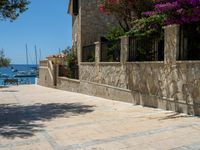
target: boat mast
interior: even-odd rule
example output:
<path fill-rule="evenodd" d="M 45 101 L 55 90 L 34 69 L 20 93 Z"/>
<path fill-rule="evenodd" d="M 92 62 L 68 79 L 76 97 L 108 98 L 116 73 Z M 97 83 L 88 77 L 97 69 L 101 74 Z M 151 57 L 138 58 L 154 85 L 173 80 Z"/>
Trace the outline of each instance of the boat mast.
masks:
<path fill-rule="evenodd" d="M 41 60 L 41 47 L 39 50 L 39 60 Z"/>
<path fill-rule="evenodd" d="M 37 48 L 35 44 L 35 52 L 36 64 L 36 68 L 38 66 L 37 53 Z"/>
<path fill-rule="evenodd" d="M 28 47 L 26 43 L 26 58 L 27 70 L 28 68 L 29 61 L 28 58 Z"/>

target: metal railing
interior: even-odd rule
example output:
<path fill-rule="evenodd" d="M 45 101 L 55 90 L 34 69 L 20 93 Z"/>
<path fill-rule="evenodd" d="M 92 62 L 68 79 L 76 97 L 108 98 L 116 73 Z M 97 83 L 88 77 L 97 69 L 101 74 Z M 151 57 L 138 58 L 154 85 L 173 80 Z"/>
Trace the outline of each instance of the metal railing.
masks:
<path fill-rule="evenodd" d="M 119 62 L 120 60 L 120 56 L 121 44 L 121 40 L 118 40 L 114 41 L 101 41 L 101 56 L 100 61 L 103 62 Z"/>
<path fill-rule="evenodd" d="M 179 60 L 200 60 L 200 27 L 199 23 L 195 23 L 193 24 L 181 25 L 180 28 L 180 41 L 178 57 Z"/>
<path fill-rule="evenodd" d="M 129 56 L 128 61 L 162 61 L 164 60 L 164 39 L 159 40 L 153 39 L 155 38 L 149 39 L 151 38 L 146 38 L 138 39 L 134 37 L 129 37 Z"/>
<path fill-rule="evenodd" d="M 79 79 L 79 70 L 78 65 L 74 65 L 70 68 L 66 66 L 62 65 L 60 65 L 59 68 L 59 76 L 61 77 L 65 77 L 73 79 Z"/>
<path fill-rule="evenodd" d="M 94 62 L 95 60 L 95 44 L 90 44 L 92 45 L 83 46 L 82 51 L 82 62 Z"/>

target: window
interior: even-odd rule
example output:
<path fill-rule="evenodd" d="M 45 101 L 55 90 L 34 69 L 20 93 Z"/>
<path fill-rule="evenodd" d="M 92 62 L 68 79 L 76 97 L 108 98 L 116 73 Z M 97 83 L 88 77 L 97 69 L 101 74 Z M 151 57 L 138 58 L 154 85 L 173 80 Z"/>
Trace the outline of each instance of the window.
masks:
<path fill-rule="evenodd" d="M 193 23 L 195 24 L 191 24 L 183 25 L 181 26 L 180 35 L 180 45 L 179 56 L 179 60 L 200 60 L 200 25 L 197 23 Z"/>
<path fill-rule="evenodd" d="M 73 0 L 73 15 L 76 15 L 74 16 L 78 15 L 79 9 L 79 0 Z"/>

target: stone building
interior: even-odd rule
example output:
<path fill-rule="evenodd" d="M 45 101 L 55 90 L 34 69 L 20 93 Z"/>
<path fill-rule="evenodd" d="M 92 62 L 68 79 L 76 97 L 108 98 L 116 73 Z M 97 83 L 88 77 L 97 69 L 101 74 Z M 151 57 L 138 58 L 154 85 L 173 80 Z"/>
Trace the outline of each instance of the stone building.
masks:
<path fill-rule="evenodd" d="M 63 76 L 59 76 L 59 70 L 53 65 L 53 61 L 48 60 L 40 62 L 39 77 L 39 84 L 44 86 L 53 87 L 59 89 L 107 98 L 131 103 L 174 111 L 194 115 L 200 115 L 200 53 L 196 52 L 198 47 L 193 43 L 199 43 L 199 38 L 195 40 L 192 32 L 191 37 L 187 37 L 183 29 L 180 25 L 171 25 L 164 27 L 164 45 L 163 47 L 164 59 L 160 60 L 130 61 L 129 57 L 132 47 L 135 47 L 134 42 L 131 46 L 131 37 L 123 36 L 120 41 L 120 60 L 117 62 L 101 61 L 101 56 L 103 48 L 100 38 L 106 34 L 108 20 L 114 24 L 114 20 L 102 14 L 98 10 L 98 4 L 97 0 L 71 0 L 69 6 L 69 11 L 73 19 L 73 47 L 78 56 L 79 68 L 79 79 L 70 78 Z M 82 62 L 82 49 L 84 46 L 94 44 L 95 58 L 94 62 Z M 187 53 L 188 56 L 196 56 L 194 57 L 185 57 Z M 142 45 L 146 45 L 145 41 L 143 41 Z M 187 41 L 191 41 L 192 45 L 190 45 Z M 189 53 L 188 48 L 194 51 L 190 52 Z M 193 32 L 197 34 L 196 30 Z M 200 37 L 200 32 L 198 36 Z M 182 45 L 184 46 L 182 50 Z"/>
<path fill-rule="evenodd" d="M 72 44 L 74 52 L 77 54 L 79 64 L 81 61 L 81 51 L 82 47 L 87 45 L 94 44 L 94 42 L 99 41 L 101 37 L 104 37 L 106 33 L 108 26 L 108 24 L 115 25 L 117 24 L 114 18 L 110 16 L 104 14 L 100 12 L 98 6 L 98 1 L 100 0 L 70 0 L 68 8 L 68 12 L 72 15 Z"/>

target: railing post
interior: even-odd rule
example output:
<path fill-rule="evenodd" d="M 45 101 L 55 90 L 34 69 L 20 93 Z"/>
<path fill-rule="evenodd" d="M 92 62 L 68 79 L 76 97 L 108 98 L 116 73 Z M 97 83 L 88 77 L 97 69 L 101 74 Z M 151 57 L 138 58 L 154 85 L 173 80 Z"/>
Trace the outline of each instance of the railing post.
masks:
<path fill-rule="evenodd" d="M 100 61 L 100 54 L 101 46 L 101 42 L 100 43 L 99 41 L 94 43 L 95 45 L 95 62 L 97 65 Z"/>
<path fill-rule="evenodd" d="M 178 25 L 169 25 L 164 28 L 165 42 L 164 59 L 164 63 L 168 65 L 176 65 L 176 61 L 179 55 L 180 38 L 180 26 Z"/>
<path fill-rule="evenodd" d="M 125 64 L 126 63 L 128 59 L 129 47 L 129 37 L 127 36 L 122 36 L 121 39 L 121 43 L 120 58 L 120 62 L 121 64 Z"/>

